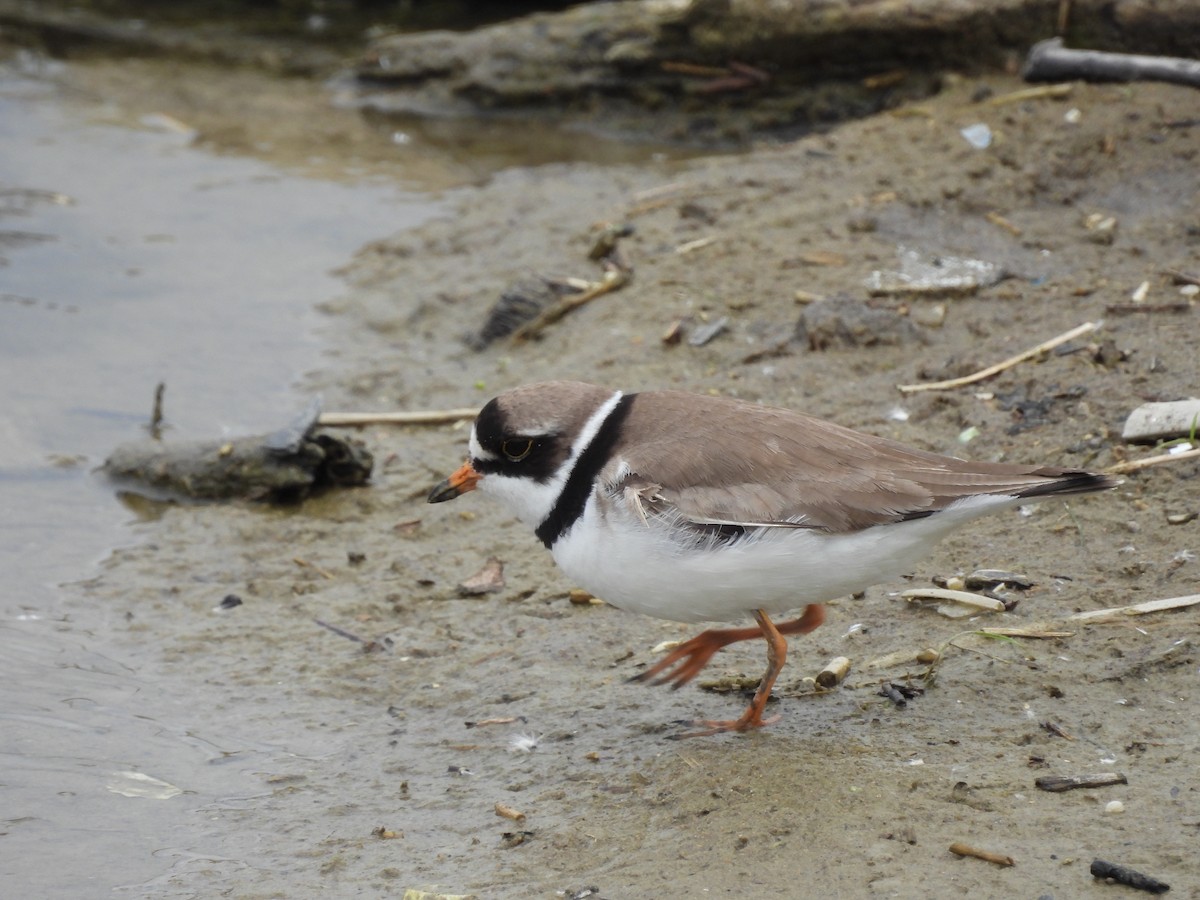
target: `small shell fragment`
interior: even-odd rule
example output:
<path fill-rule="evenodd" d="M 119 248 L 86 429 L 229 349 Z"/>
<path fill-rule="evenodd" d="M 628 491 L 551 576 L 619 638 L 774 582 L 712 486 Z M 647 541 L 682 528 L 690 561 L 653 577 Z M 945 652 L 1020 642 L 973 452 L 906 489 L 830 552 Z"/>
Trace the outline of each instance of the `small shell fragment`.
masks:
<path fill-rule="evenodd" d="M 504 589 L 506 583 L 503 574 L 503 563 L 498 557 L 489 557 L 480 571 L 466 579 L 458 585 L 458 592 L 460 596 L 477 596 L 500 591 Z"/>
<path fill-rule="evenodd" d="M 727 329 L 730 320 L 727 315 L 696 329 L 688 338 L 688 344 L 694 347 L 699 347 L 708 343 Z"/>
<path fill-rule="evenodd" d="M 1004 612 L 1005 604 L 999 600 L 970 592 L 935 588 L 920 588 L 902 592 L 899 596 L 907 601 L 934 600 L 943 600 L 960 606 L 944 604 L 937 606 L 938 613 L 951 618 L 957 618 L 983 611 Z"/>

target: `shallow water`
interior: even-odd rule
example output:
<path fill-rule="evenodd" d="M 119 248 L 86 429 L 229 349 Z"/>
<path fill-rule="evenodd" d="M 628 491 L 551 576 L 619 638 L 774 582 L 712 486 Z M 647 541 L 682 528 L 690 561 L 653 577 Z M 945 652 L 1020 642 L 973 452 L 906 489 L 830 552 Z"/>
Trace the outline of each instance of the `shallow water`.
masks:
<path fill-rule="evenodd" d="M 0 229 L 15 237 L 5 242 L 0 333 L 0 481 L 9 509 L 24 512 L 5 517 L 0 564 L 10 573 L 9 590 L 30 591 L 64 577 L 68 558 L 82 566 L 113 546 L 114 531 L 129 515 L 90 471 L 115 444 L 144 436 L 156 383 L 166 384 L 166 413 L 174 435 L 216 436 L 272 430 L 304 404 L 294 388 L 300 374 L 319 363 L 316 304 L 337 294 L 340 281 L 332 274 L 364 241 L 423 221 L 438 209 L 435 201 L 378 179 L 353 183 L 297 177 L 263 162 L 215 155 L 192 147 L 192 135 L 150 117 L 142 128 L 111 124 L 120 111 L 65 95 L 53 80 L 22 75 L 10 69 L 0 74 L 0 179 L 4 192 Z"/>
<path fill-rule="evenodd" d="M 187 765 L 191 791 L 226 778 L 214 738 L 191 735 L 179 713 L 189 702 L 175 686 L 150 684 L 109 653 L 106 610 L 66 609 L 55 584 L 86 577 L 113 547 L 132 542 L 134 515 L 94 471 L 111 447 L 143 437 L 156 382 L 164 382 L 170 437 L 255 433 L 279 427 L 304 405 L 296 381 L 321 361 L 317 304 L 336 296 L 341 283 L 331 272 L 367 240 L 419 223 L 438 211 L 437 200 L 379 178 L 350 181 L 300 177 L 264 161 L 217 155 L 193 146 L 192 135 L 164 116 L 128 123 L 129 113 L 63 88 L 57 65 L 21 56 L 0 73 L 0 267 L 0 568 L 6 574 L 0 605 L 0 751 L 3 763 L 4 876 L 23 886 L 22 896 L 95 896 L 117 884 L 141 882 L 179 862 L 156 856 L 145 872 L 133 870 L 122 848 L 154 841 L 163 848 L 187 818 L 155 799 L 170 796 L 173 764 Z M 190 766 L 196 754 L 211 766 Z M 139 772 L 163 782 L 137 780 Z"/>

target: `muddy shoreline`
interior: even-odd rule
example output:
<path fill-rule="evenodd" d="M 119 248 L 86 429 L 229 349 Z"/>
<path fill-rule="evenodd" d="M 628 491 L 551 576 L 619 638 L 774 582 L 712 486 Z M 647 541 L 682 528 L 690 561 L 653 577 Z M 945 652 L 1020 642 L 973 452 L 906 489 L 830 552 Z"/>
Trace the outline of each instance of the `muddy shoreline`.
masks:
<path fill-rule="evenodd" d="M 279 510 L 253 505 L 173 507 L 138 527 L 144 542 L 115 553 L 97 577 L 70 590 L 79 617 L 110 636 L 128 666 L 181 698 L 169 727 L 193 736 L 194 766 L 171 773 L 192 856 L 153 887 L 157 896 L 320 896 L 424 890 L 491 897 L 567 896 L 594 884 L 602 897 L 792 894 L 800 878 L 826 896 L 1078 896 L 1094 890 L 1087 863 L 1099 855 L 1161 877 L 1181 896 L 1199 897 L 1195 612 L 1163 613 L 1127 624 L 1072 627 L 1070 638 L 995 642 L 967 634 L 982 625 L 1061 628 L 1070 613 L 1196 591 L 1197 520 L 1170 526 L 1165 515 L 1196 509 L 1196 463 L 1137 473 L 1113 494 L 980 523 L 946 541 L 913 577 L 833 604 L 825 627 L 794 645 L 773 704 L 783 720 L 760 733 L 675 742 L 676 720 L 734 713 L 742 697 L 628 685 L 662 640 L 685 638 L 692 629 L 567 600 L 567 585 L 532 536 L 482 501 L 428 508 L 424 494 L 460 460 L 466 430 L 364 428 L 360 434 L 380 462 L 371 484 Z M 1111 315 L 1146 281 L 1149 302 L 1179 298 L 1166 269 L 1196 270 L 1200 184 L 1194 91 L 1164 85 L 1076 86 L 1068 97 L 988 105 L 1024 85 L 1002 75 L 951 83 L 937 98 L 788 144 L 699 160 L 604 166 L 566 163 L 501 172 L 481 186 L 457 189 L 440 221 L 372 243 L 345 267 L 346 292 L 324 306 L 328 359 L 303 380 L 332 410 L 473 406 L 507 386 L 557 376 L 628 388 L 687 387 L 787 406 L 932 449 L 988 458 L 1103 467 L 1135 452 L 1119 442 L 1121 420 L 1139 402 L 1195 394 L 1194 311 Z M 464 342 L 506 285 L 531 273 L 592 275 L 584 255 L 598 223 L 632 222 L 633 282 L 564 318 L 536 342 L 471 351 Z M 894 591 L 983 565 L 1021 571 L 1038 583 L 1012 612 L 966 623 L 903 605 Z M 865 302 L 918 324 L 920 340 L 814 350 L 796 339 L 797 293 Z M 900 249 L 994 262 L 1006 276 L 966 297 L 869 297 L 870 274 L 897 268 Z M 972 388 L 904 397 L 895 385 L 970 371 L 1080 324 L 1101 320 L 1116 357 L 1079 344 Z M 868 669 L 867 661 L 932 645 L 945 653 L 934 684 L 902 710 L 876 694 L 880 680 L 918 679 L 924 665 Z M 1033 788 L 1037 775 L 1119 770 L 1128 785 L 1055 795 Z M 506 590 L 483 598 L 461 598 L 456 586 L 494 554 L 505 562 Z M 727 331 L 700 347 L 660 341 L 677 319 L 696 325 L 728 316 Z M 844 687 L 817 696 L 806 681 L 834 654 L 856 661 Z M 721 652 L 713 674 L 758 674 L 762 648 L 744 645 Z M 955 840 L 1014 857 L 1011 869 L 949 854 Z M 960 130 L 984 121 L 994 137 L 986 150 L 969 145 Z M 496 816 L 497 802 L 526 814 L 520 822 Z M 245 601 L 230 612 L 213 611 L 228 593 Z M 318 619 L 364 638 L 356 643 L 315 623 Z"/>

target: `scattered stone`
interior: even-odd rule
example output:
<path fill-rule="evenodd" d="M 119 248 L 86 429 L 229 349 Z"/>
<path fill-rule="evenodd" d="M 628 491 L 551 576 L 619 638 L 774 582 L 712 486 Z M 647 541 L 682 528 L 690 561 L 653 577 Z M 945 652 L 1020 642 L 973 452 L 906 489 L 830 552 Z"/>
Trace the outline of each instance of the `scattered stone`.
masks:
<path fill-rule="evenodd" d="M 914 249 L 900 247 L 898 251 L 899 268 L 894 270 L 875 270 L 866 280 L 866 287 L 872 296 L 892 295 L 917 296 L 969 296 L 1002 280 L 1006 274 L 999 265 L 985 260 L 945 255 L 927 256 Z"/>
<path fill-rule="evenodd" d="M 1151 442 L 1189 436 L 1200 431 L 1200 398 L 1191 398 L 1184 400 L 1146 403 L 1133 410 L 1127 418 L 1122 430 L 1122 439 L 1129 443 Z"/>
<path fill-rule="evenodd" d="M 729 316 L 724 316 L 695 330 L 688 338 L 689 345 L 697 347 L 707 344 L 727 329 L 729 322 Z"/>
<path fill-rule="evenodd" d="M 919 328 L 908 319 L 890 310 L 874 308 L 861 301 L 829 299 L 809 303 L 800 314 L 793 339 L 815 351 L 837 348 L 891 346 L 923 342 L 924 337 Z"/>

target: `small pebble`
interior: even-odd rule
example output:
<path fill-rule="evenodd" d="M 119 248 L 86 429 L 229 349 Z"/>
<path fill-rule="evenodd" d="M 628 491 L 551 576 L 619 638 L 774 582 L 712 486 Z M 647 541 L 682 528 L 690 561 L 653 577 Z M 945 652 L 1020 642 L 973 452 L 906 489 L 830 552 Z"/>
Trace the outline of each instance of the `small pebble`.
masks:
<path fill-rule="evenodd" d="M 1116 815 L 1124 812 L 1125 808 L 1123 802 L 1118 800 L 1114 800 L 1107 803 L 1104 808 L 1104 814 L 1109 815 Z"/>
<path fill-rule="evenodd" d="M 227 594 L 218 606 L 213 609 L 217 612 L 224 612 L 235 608 L 243 604 L 242 598 L 235 594 Z"/>

